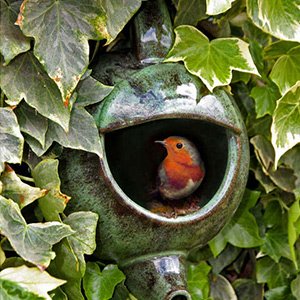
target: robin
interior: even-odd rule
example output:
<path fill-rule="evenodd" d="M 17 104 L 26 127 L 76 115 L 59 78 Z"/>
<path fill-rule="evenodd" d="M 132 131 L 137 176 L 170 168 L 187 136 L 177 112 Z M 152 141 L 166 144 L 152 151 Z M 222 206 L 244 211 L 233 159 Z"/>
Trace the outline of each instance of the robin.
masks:
<path fill-rule="evenodd" d="M 186 138 L 178 136 L 171 136 L 162 141 L 155 141 L 161 144 L 167 149 L 167 156 L 160 165 L 158 171 L 158 189 L 161 196 L 164 200 L 179 200 L 190 196 L 200 185 L 205 174 L 205 168 L 199 152 L 195 145 L 191 141 Z"/>

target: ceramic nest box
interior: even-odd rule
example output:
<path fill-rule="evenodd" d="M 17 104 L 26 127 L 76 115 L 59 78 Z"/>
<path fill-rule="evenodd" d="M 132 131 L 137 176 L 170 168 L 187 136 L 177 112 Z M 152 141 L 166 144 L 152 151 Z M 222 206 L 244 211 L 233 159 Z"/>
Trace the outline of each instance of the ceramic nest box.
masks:
<path fill-rule="evenodd" d="M 233 99 L 221 88 L 216 88 L 213 93 L 209 93 L 200 79 L 187 72 L 182 64 L 160 62 L 168 52 L 172 42 L 172 29 L 169 17 L 164 3 L 147 1 L 144 8 L 136 17 L 135 27 L 138 34 L 137 55 L 120 56 L 111 54 L 108 59 L 109 63 L 97 63 L 102 74 L 95 72 L 95 76 L 104 78 L 109 72 L 111 82 L 117 82 L 113 91 L 99 106 L 95 114 L 102 143 L 102 158 L 86 152 L 70 150 L 63 157 L 60 164 L 63 191 L 73 196 L 67 207 L 68 211 L 90 210 L 99 214 L 96 256 L 103 260 L 116 262 L 126 275 L 126 284 L 132 293 L 140 300 L 180 300 L 191 299 L 186 284 L 185 258 L 190 249 L 203 246 L 217 234 L 232 216 L 240 202 L 247 179 L 249 158 L 247 134 L 239 111 Z M 158 167 L 166 155 L 165 149 L 154 142 L 174 135 L 183 136 L 191 140 L 199 150 L 205 165 L 206 173 L 202 183 L 195 193 L 198 209 L 173 217 L 159 213 L 151 208 L 151 193 L 156 181 Z M 149 18 L 146 10 L 156 11 L 155 20 Z M 154 10 L 152 5 L 159 5 Z"/>

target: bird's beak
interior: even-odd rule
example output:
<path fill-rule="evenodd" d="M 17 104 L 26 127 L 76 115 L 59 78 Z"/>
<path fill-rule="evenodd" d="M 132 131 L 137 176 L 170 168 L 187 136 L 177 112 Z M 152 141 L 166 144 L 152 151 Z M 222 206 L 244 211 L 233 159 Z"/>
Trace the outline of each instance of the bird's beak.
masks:
<path fill-rule="evenodd" d="M 165 141 L 158 141 L 160 140 L 154 142 L 157 143 L 164 145 L 166 148 L 167 144 Z"/>

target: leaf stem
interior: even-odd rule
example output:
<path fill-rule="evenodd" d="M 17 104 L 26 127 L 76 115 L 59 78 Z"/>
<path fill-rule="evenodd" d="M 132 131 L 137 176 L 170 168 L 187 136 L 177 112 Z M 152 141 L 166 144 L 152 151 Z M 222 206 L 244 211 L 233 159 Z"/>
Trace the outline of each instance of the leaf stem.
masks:
<path fill-rule="evenodd" d="M 256 259 L 254 249 L 250 249 L 249 252 L 250 258 L 252 265 L 252 276 L 251 274 L 252 279 L 256 282 Z"/>
<path fill-rule="evenodd" d="M 0 243 L 0 247 L 1 247 L 3 243 L 7 240 L 7 237 L 3 237 L 5 238 L 1 239 Z"/>
<path fill-rule="evenodd" d="M 20 175 L 17 175 L 20 179 L 28 182 L 33 182 L 34 184 L 34 179 L 33 178 Z"/>
<path fill-rule="evenodd" d="M 91 59 L 90 63 L 94 60 L 95 56 L 98 51 L 100 43 L 100 41 L 97 41 L 93 54 Z"/>
<path fill-rule="evenodd" d="M 2 90 L 1 91 L 0 103 L 0 107 L 4 107 L 4 94 Z"/>

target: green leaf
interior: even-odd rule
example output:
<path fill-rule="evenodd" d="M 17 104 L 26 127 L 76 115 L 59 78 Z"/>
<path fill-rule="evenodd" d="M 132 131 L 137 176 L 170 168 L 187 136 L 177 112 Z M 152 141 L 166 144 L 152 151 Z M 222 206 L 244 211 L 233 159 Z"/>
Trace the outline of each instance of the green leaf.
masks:
<path fill-rule="evenodd" d="M 57 222 L 37 223 L 27 224 L 20 211 L 19 205 L 11 200 L 8 200 L 0 196 L 0 230 L 2 234 L 6 236 L 14 249 L 23 259 L 32 263 L 43 269 L 49 265 L 51 259 L 55 258 L 55 253 L 51 251 L 52 245 L 60 241 L 64 237 L 70 235 L 72 231 L 69 226 Z"/>
<path fill-rule="evenodd" d="M 114 87 L 105 85 L 98 81 L 93 78 L 93 77 L 90 76 L 80 81 L 76 90 L 77 94 L 77 98 L 75 104 L 76 107 L 80 106 L 84 107 L 93 104 L 97 103 L 104 99 L 107 95 L 108 96 L 113 89 L 113 88 Z"/>
<path fill-rule="evenodd" d="M 268 139 L 269 141 L 271 138 L 271 134 L 270 129 L 272 121 L 272 117 L 269 115 L 265 115 L 264 117 L 256 119 L 256 115 L 255 110 L 253 107 L 249 112 L 246 119 L 246 125 L 248 133 L 248 136 L 251 137 L 257 135 L 261 135 Z"/>
<path fill-rule="evenodd" d="M 49 127 L 46 136 L 46 141 L 44 149 L 38 141 L 27 136 L 26 139 L 33 151 L 39 156 L 43 155 L 47 151 L 54 141 L 56 141 L 61 145 L 68 148 L 78 149 L 94 153 L 101 157 L 102 155 L 102 148 L 100 144 L 100 140 L 99 136 L 98 129 L 93 118 L 84 108 L 79 106 L 75 106 L 71 112 L 70 129 L 68 134 L 59 126 L 53 122 L 49 122 Z"/>
<path fill-rule="evenodd" d="M 57 123 L 63 127 L 65 131 L 68 131 L 70 117 L 70 113 L 61 100 L 61 96 L 59 90 L 54 82 L 50 79 L 40 63 L 30 51 L 24 54 L 21 54 L 12 61 L 8 66 L 4 67 L 1 62 L 0 66 L 1 80 L 1 87 L 9 100 L 5 101 L 11 105 L 16 105 L 24 98 L 28 105 L 36 109 L 42 115 Z"/>
<path fill-rule="evenodd" d="M 57 277 L 67 280 L 67 283 L 61 288 L 67 295 L 69 299 L 84 299 L 81 293 L 81 280 L 85 273 L 86 267 L 84 256 L 84 254 L 92 254 L 96 247 L 95 238 L 98 215 L 92 212 L 77 212 L 68 216 L 64 221 L 67 224 L 76 232 L 73 235 L 68 237 L 54 247 L 56 253 L 56 257 L 49 267 L 52 274 Z"/>
<path fill-rule="evenodd" d="M 208 17 L 205 12 L 206 12 L 206 1 L 204 0 L 180 0 L 178 4 L 177 11 L 174 21 L 174 26 L 176 27 L 180 25 L 191 25 L 196 26 L 199 21 Z"/>
<path fill-rule="evenodd" d="M 131 1 L 115 0 L 101 0 L 101 4 L 106 12 L 107 16 L 106 23 L 109 36 L 107 39 L 107 44 L 113 41 L 131 18 L 138 10 L 140 8 L 142 1 L 140 0 Z"/>
<path fill-rule="evenodd" d="M 261 246 L 261 248 L 262 252 L 270 256 L 274 261 L 278 263 L 281 257 L 285 257 L 292 260 L 292 258 L 288 242 L 288 238 L 287 233 L 285 228 L 280 227 L 276 227 L 271 229 L 267 231 L 264 238 L 266 242 L 266 243 Z"/>
<path fill-rule="evenodd" d="M 254 280 L 250 279 L 242 278 L 244 279 L 238 279 L 233 282 L 233 286 L 236 292 L 237 298 L 240 300 L 263 300 L 263 285 L 261 284 L 257 284 Z"/>
<path fill-rule="evenodd" d="M 289 245 L 291 253 L 295 265 L 298 269 L 297 262 L 294 247 L 294 245 L 296 242 L 300 234 L 300 210 L 299 201 L 300 199 L 297 199 L 291 206 L 289 209 L 288 214 L 288 235 Z"/>
<path fill-rule="evenodd" d="M 65 281 L 60 279 L 55 278 L 51 276 L 45 271 L 41 271 L 37 268 L 29 268 L 24 265 L 19 267 L 13 268 L 7 268 L 0 272 L 0 280 L 8 280 L 16 283 L 27 290 L 39 296 L 45 298 L 43 299 L 51 300 L 51 299 L 47 292 L 52 290 L 65 283 Z"/>
<path fill-rule="evenodd" d="M 26 299 L 33 300 L 45 300 L 45 298 L 37 295 L 20 286 L 20 285 L 13 282 L 9 280 L 4 280 L 0 278 L 0 299 L 11 300 L 22 300 Z"/>
<path fill-rule="evenodd" d="M 25 35 L 34 37 L 35 40 L 34 53 L 46 70 L 49 75 L 57 85 L 62 95 L 63 101 L 67 107 L 72 93 L 83 74 L 84 74 L 89 62 L 89 49 L 88 40 L 105 38 L 107 34 L 104 26 L 105 16 L 99 1 L 92 1 L 86 2 L 78 1 L 64 1 L 46 0 L 37 2 L 33 0 L 24 1 L 24 6 L 19 16 L 19 24 Z"/>
<path fill-rule="evenodd" d="M 291 289 L 292 293 L 296 298 L 297 300 L 300 299 L 300 275 L 298 274 L 296 278 L 292 281 L 291 285 Z"/>
<path fill-rule="evenodd" d="M 231 4 L 236 0 L 206 0 L 207 8 L 207 9 L 206 13 L 209 15 L 217 15 L 226 11 L 231 8 Z"/>
<path fill-rule="evenodd" d="M 85 275 L 83 279 L 83 286 L 88 300 L 106 300 L 111 299 L 116 285 L 125 279 L 125 275 L 120 271 L 116 265 L 107 265 L 101 272 L 99 265 L 94 262 L 88 262 L 86 271 Z"/>
<path fill-rule="evenodd" d="M 277 84 L 283 96 L 292 86 L 296 84 L 300 77 L 300 46 L 293 48 L 279 58 L 274 65 L 270 74 L 270 78 Z"/>
<path fill-rule="evenodd" d="M 0 0 L 0 51 L 4 57 L 5 65 L 6 65 L 16 56 L 21 53 L 30 50 L 30 39 L 24 36 L 20 29 L 14 24 L 17 20 L 18 12 L 21 2 L 19 1 L 15 2 L 10 5 L 9 6 L 5 0 Z"/>
<path fill-rule="evenodd" d="M 25 101 L 22 101 L 17 107 L 14 111 L 17 117 L 20 127 L 21 131 L 26 133 L 28 134 L 37 140 L 43 147 L 45 143 L 46 130 L 47 132 L 48 126 L 48 122 L 46 118 L 41 115 L 33 108 L 28 105 L 27 105 Z"/>
<path fill-rule="evenodd" d="M 300 80 L 278 101 L 273 117 L 273 122 L 271 127 L 272 139 L 272 143 L 275 150 L 275 168 L 277 168 L 278 161 L 283 154 L 300 142 Z"/>
<path fill-rule="evenodd" d="M 76 212 L 69 215 L 64 221 L 64 223 L 70 226 L 75 232 L 72 236 L 68 237 L 70 243 L 78 257 L 81 256 L 81 259 L 84 260 L 83 254 L 87 254 L 91 255 L 96 248 L 95 238 L 97 222 L 98 220 L 98 215 L 95 213 L 89 211 L 87 212 Z"/>
<path fill-rule="evenodd" d="M 175 28 L 176 37 L 174 45 L 164 62 L 171 62 L 184 61 L 185 66 L 189 72 L 199 77 L 211 91 L 217 86 L 227 85 L 230 83 L 232 76 L 232 70 L 237 70 L 242 72 L 251 73 L 259 75 L 250 55 L 248 48 L 248 44 L 237 38 L 231 38 L 215 39 L 210 42 L 208 38 L 194 27 L 185 25 Z"/>
<path fill-rule="evenodd" d="M 213 299 L 214 300 L 225 300 L 223 299 L 230 300 L 238 300 L 234 290 L 230 283 L 229 282 L 226 278 L 219 274 L 210 282 L 210 289 L 211 287 L 210 295 Z"/>
<path fill-rule="evenodd" d="M 264 174 L 270 177 L 273 182 L 282 189 L 292 193 L 295 188 L 295 182 L 296 178 L 293 170 L 287 167 L 282 165 L 278 166 L 277 170 L 274 172 L 274 161 L 275 157 L 274 150 L 271 144 L 268 140 L 261 136 L 258 135 L 250 139 L 251 144 L 254 146 L 255 154 L 263 169 Z"/>
<path fill-rule="evenodd" d="M 257 224 L 255 218 L 249 211 L 250 208 L 254 207 L 260 195 L 260 192 L 254 191 L 246 190 L 241 203 L 238 209 L 233 217 L 220 233 L 212 240 L 208 243 L 215 257 L 223 250 L 228 242 L 233 245 L 240 248 L 250 248 L 258 246 L 264 243 L 264 240 L 259 236 L 259 232 Z M 221 240 L 221 247 L 220 245 Z"/>
<path fill-rule="evenodd" d="M 280 40 L 273 43 L 264 48 L 263 53 L 263 57 L 265 60 L 270 59 L 277 59 L 284 55 L 285 55 L 292 49 L 296 47 L 300 46 L 300 45 L 298 42 L 288 41 L 284 41 Z"/>
<path fill-rule="evenodd" d="M 51 292 L 50 295 L 52 300 L 68 300 L 67 295 L 60 289 L 62 288 L 57 288 Z"/>
<path fill-rule="evenodd" d="M 19 127 L 16 117 L 11 108 L 0 108 L 0 142 L 1 140 L 0 147 L 0 174 L 4 169 L 4 162 L 13 163 L 21 163 L 23 151 L 24 140 Z"/>
<path fill-rule="evenodd" d="M 293 169 L 297 178 L 295 184 L 296 188 L 293 191 L 296 197 L 296 199 L 300 199 L 300 146 L 296 146 L 284 154 L 281 158 L 281 162 Z"/>
<path fill-rule="evenodd" d="M 266 257 L 257 260 L 257 283 L 267 283 L 270 289 L 286 285 L 289 283 L 290 278 L 296 271 L 292 262 L 284 258 L 281 259 L 278 264 L 271 259 L 272 258 Z"/>
<path fill-rule="evenodd" d="M 253 157 L 252 156 L 250 163 L 250 170 L 254 172 L 254 173 L 256 180 L 258 180 L 265 190 L 267 194 L 268 193 L 269 193 L 275 189 L 276 189 L 276 186 L 270 178 L 270 177 L 265 174 L 260 163 Z"/>
<path fill-rule="evenodd" d="M 3 250 L 0 244 L 0 268 L 4 262 L 5 262 L 6 258 L 5 252 Z"/>
<path fill-rule="evenodd" d="M 291 293 L 291 291 L 289 287 L 287 286 L 281 286 L 283 287 L 278 287 L 273 289 L 269 289 L 265 294 L 265 296 L 266 300 L 283 300 L 281 299 L 288 300 L 295 300 L 295 299 Z"/>
<path fill-rule="evenodd" d="M 3 197 L 11 199 L 18 204 L 21 209 L 34 201 L 39 198 L 44 196 L 48 191 L 48 190 L 30 186 L 30 185 L 23 183 L 20 179 L 16 174 L 13 169 L 6 165 L 5 171 L 1 174 L 0 179 L 2 181 L 3 185 L 2 193 L 1 194 Z"/>
<path fill-rule="evenodd" d="M 276 106 L 276 100 L 278 100 L 281 96 L 277 87 L 273 84 L 269 84 L 266 86 L 255 86 L 251 91 L 251 92 L 250 96 L 255 99 L 255 107 L 257 115 L 257 118 L 260 118 L 267 114 L 272 115 Z"/>
<path fill-rule="evenodd" d="M 47 194 L 39 200 L 39 206 L 41 210 L 43 215 L 47 221 L 61 221 L 59 214 L 63 212 L 66 206 L 66 203 L 72 198 L 60 192 L 60 184 L 61 184 L 58 173 L 58 160 L 52 159 L 47 159 L 40 162 L 34 169 L 32 173 L 36 186 L 49 190 L 50 190 Z"/>
<path fill-rule="evenodd" d="M 212 257 L 208 259 L 208 261 L 212 267 L 213 273 L 215 274 L 219 274 L 222 270 L 233 262 L 241 252 L 241 249 L 228 244 L 226 248 L 215 258 Z"/>
<path fill-rule="evenodd" d="M 254 23 L 263 30 L 267 32 L 280 39 L 296 41 L 300 41 L 300 8 L 299 10 L 300 1 L 298 0 L 247 0 L 247 10 L 248 14 Z"/>
<path fill-rule="evenodd" d="M 253 22 L 249 19 L 248 19 L 242 23 L 242 27 L 244 32 L 246 36 L 250 41 L 252 40 L 256 41 L 264 47 L 265 47 L 271 43 L 272 39 L 272 37 L 253 24 Z"/>
<path fill-rule="evenodd" d="M 97 103 L 107 96 L 111 92 L 113 88 L 102 84 L 90 76 L 80 82 L 76 90 L 78 95 L 71 114 L 70 127 L 69 133 L 65 133 L 60 126 L 52 122 L 49 122 L 49 127 L 46 136 L 46 142 L 44 148 L 36 139 L 26 136 L 26 140 L 34 152 L 39 156 L 43 155 L 47 151 L 54 141 L 58 142 L 61 145 L 68 148 L 79 149 L 86 151 L 95 153 L 101 157 L 102 155 L 102 149 L 99 136 L 98 129 L 93 118 L 84 108 L 85 106 Z"/>
<path fill-rule="evenodd" d="M 191 265 L 188 267 L 187 274 L 187 282 L 190 293 L 193 300 L 203 300 L 207 298 L 208 298 L 210 289 L 209 286 L 209 282 L 208 275 L 211 269 L 211 267 L 205 262 L 201 262 L 197 265 Z"/>

